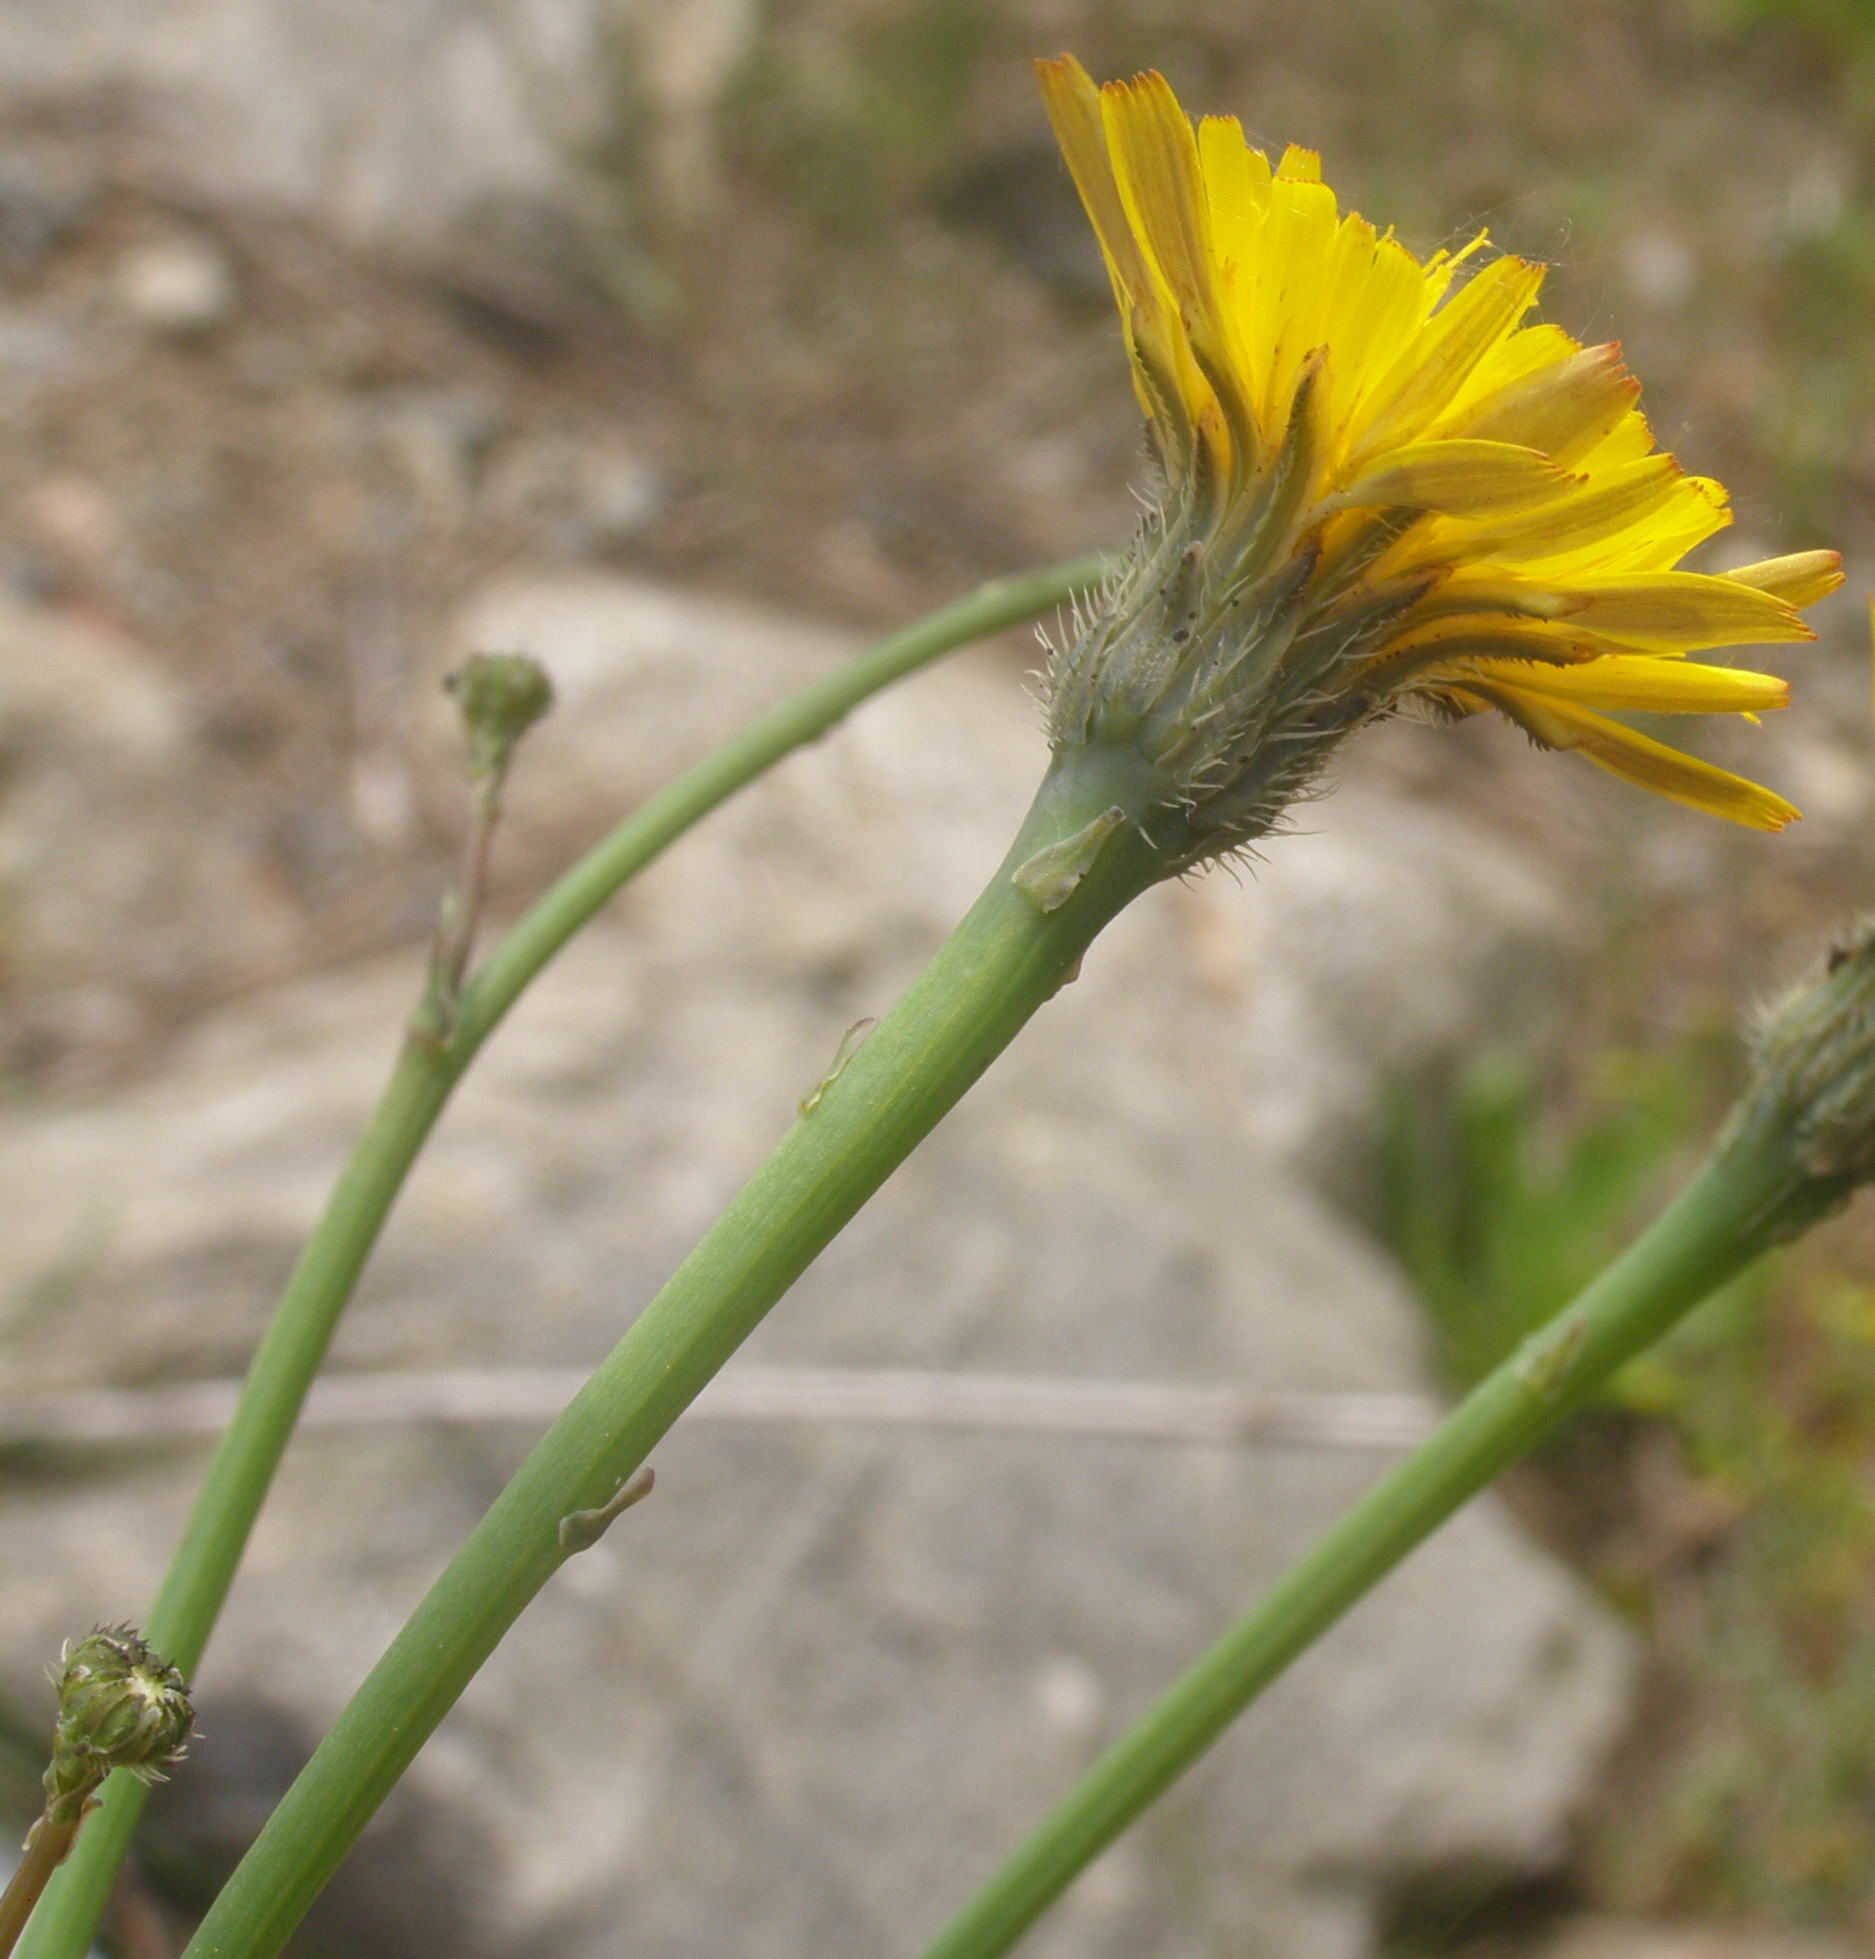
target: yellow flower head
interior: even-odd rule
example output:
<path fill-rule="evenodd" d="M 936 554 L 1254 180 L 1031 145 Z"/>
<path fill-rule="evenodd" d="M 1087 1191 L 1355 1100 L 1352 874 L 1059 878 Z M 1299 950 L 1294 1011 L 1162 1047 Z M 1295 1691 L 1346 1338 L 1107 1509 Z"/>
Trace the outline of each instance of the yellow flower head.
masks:
<path fill-rule="evenodd" d="M 1103 250 L 1165 486 L 1130 560 L 1054 667 L 1051 711 L 1056 749 L 1131 750 L 1154 770 L 1192 831 L 1190 863 L 1263 833 L 1348 730 L 1413 698 L 1451 716 L 1497 708 L 1545 748 L 1570 749 L 1633 783 L 1736 822 L 1776 830 L 1797 813 L 1778 796 L 1642 735 L 1608 711 L 1742 713 L 1784 705 L 1782 679 L 1682 657 L 1706 649 L 1813 637 L 1797 613 L 1841 582 L 1837 554 L 1811 551 L 1712 576 L 1675 569 L 1686 552 L 1730 521 L 1724 490 L 1657 451 L 1616 346 L 1583 347 L 1554 325 L 1524 325 L 1544 269 L 1515 257 L 1482 258 L 1485 237 L 1425 261 L 1336 202 L 1313 153 L 1290 148 L 1274 169 L 1228 117 L 1191 125 L 1159 74 L 1099 87 L 1068 57 L 1038 65 L 1050 119 Z"/>

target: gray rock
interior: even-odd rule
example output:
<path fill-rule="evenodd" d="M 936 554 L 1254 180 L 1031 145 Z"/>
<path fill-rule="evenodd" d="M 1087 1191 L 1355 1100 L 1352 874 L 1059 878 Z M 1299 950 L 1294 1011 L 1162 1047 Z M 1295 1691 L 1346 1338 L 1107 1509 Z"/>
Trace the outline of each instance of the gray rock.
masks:
<path fill-rule="evenodd" d="M 24 0 L 0 17 L 0 51 L 12 90 L 46 95 L 128 89 L 155 125 L 166 159 L 194 181 L 238 185 L 242 195 L 324 206 L 340 221 L 367 228 L 395 220 L 415 225 L 493 183 L 538 182 L 547 171 L 548 153 L 521 100 L 525 82 L 511 72 L 484 10 L 463 4 L 392 9 L 339 0 L 310 13 L 283 0 L 169 0 L 127 11 L 110 0 Z M 562 27 L 591 18 L 584 0 L 568 0 L 549 9 Z"/>
<path fill-rule="evenodd" d="M 659 1491 L 549 1588 L 418 1763 L 387 1859 L 403 1878 L 453 1858 L 451 1951 L 562 1959 L 696 1959 L 734 1949 L 829 1959 L 913 1946 L 1122 1723 L 1375 1476 L 1373 1455 L 944 1433 L 691 1424 L 658 1449 Z M 1384 1067 L 1421 1064 L 1502 1018 L 1514 982 L 1554 958 L 1566 921 L 1515 855 L 1444 814 L 1354 789 L 1331 800 L 1241 888 L 1225 877 L 1151 893 L 755 1337 L 751 1358 L 1329 1390 L 1416 1388 L 1421 1336 L 1396 1279 L 1319 1194 Z M 339 1366 L 523 1366 L 596 1360 L 785 1124 L 853 1021 L 886 1007 L 996 860 L 1040 767 L 1042 744 L 1007 663 L 985 655 L 922 676 L 786 766 L 652 869 L 544 980 L 491 1045 L 420 1167 L 337 1347 Z M 1473 1506 L 1300 1666 L 1211 1760 L 1081 1885 L 1031 1947 L 1038 1955 L 1359 1959 L 1373 1950 L 1373 1900 L 1404 1872 L 1456 1862 L 1541 1867 L 1624 1713 L 1626 1641 L 1489 1500 Z M 231 1004 L 127 1094 L 5 1112 L 0 1167 L 13 1221 L 0 1253 L 12 1379 L 47 1384 L 235 1370 L 384 1070 L 419 969 L 417 951 Z M 202 1763 L 259 1708 L 327 1720 L 525 1447 L 515 1432 L 399 1430 L 300 1439 L 201 1681 Z M 521 763 L 505 863 L 535 869 L 667 776 L 677 761 L 846 650 L 840 636 L 626 581 L 588 578 L 491 590 L 462 622 L 461 643 L 531 649 L 555 670 L 563 700 Z M 186 1503 L 194 1462 L 148 1453 L 116 1475 L 0 1487 L 0 1611 L 0 1656 L 23 1675 L 73 1626 L 141 1610 Z"/>
<path fill-rule="evenodd" d="M 117 1057 L 144 1040 L 165 999 L 206 989 L 274 962 L 295 928 L 226 827 L 203 835 L 200 748 L 185 695 L 148 650 L 116 630 L 83 617 L 0 597 L 0 942 L 8 986 L 0 1040 L 8 1062 L 28 1066 L 66 1054 Z M 73 519 L 108 523 L 110 514 L 73 485 Z"/>
<path fill-rule="evenodd" d="M 139 160 L 217 202 L 285 206 L 314 216 L 350 239 L 397 243 L 430 259 L 463 256 L 486 263 L 531 241 L 538 257 L 569 213 L 577 217 L 592 159 L 627 130 L 642 162 L 643 191 L 680 216 L 708 197 L 716 179 L 711 117 L 755 29 L 749 0 L 667 0 L 655 7 L 614 0 L 434 0 L 392 8 L 367 0 L 156 0 L 128 9 L 117 0 L 14 0 L 0 12 L 0 69 L 14 98 L 109 102 L 136 127 Z"/>

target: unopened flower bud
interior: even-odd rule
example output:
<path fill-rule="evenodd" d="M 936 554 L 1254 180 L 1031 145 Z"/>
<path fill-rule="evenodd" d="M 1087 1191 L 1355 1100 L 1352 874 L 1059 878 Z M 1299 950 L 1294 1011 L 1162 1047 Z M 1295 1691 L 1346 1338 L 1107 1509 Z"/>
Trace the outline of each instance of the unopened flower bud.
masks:
<path fill-rule="evenodd" d="M 64 1648 L 56 1678 L 59 1707 L 51 1760 L 44 1777 L 49 1812 L 57 1820 L 74 1821 L 111 1770 L 122 1767 L 145 1781 L 160 1779 L 164 1770 L 182 1756 L 194 1720 L 189 1691 L 180 1673 L 156 1654 L 131 1627 L 101 1628 Z"/>
<path fill-rule="evenodd" d="M 455 698 L 469 744 L 471 773 L 480 779 L 504 773 L 513 746 L 549 711 L 553 703 L 552 683 L 539 663 L 526 655 L 476 653 L 444 683 Z"/>
<path fill-rule="evenodd" d="M 1810 1216 L 1832 1207 L 1859 1185 L 1875 1179 L 1875 915 L 1852 926 L 1815 971 L 1764 1014 L 1753 1038 L 1755 1075 L 1734 1119 L 1735 1136 L 1776 1137 L 1791 1158 Z"/>

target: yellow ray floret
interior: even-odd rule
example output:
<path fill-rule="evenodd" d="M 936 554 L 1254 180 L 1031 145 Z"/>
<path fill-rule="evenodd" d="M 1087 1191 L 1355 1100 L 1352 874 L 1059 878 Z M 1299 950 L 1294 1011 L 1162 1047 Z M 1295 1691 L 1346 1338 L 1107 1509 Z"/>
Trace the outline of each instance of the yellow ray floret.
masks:
<path fill-rule="evenodd" d="M 1127 710 L 1170 757 L 1200 751 L 1167 730 L 1173 710 L 1220 715 L 1250 656 L 1230 653 L 1224 609 L 1265 593 L 1256 616 L 1267 635 L 1280 597 L 1280 643 L 1314 660 L 1306 692 L 1314 728 L 1341 727 L 1415 696 L 1449 712 L 1502 711 L 1543 747 L 1571 750 L 1642 787 L 1740 823 L 1775 829 L 1796 813 L 1780 797 L 1675 752 L 1609 716 L 1627 711 L 1756 715 L 1784 703 L 1782 680 L 1684 659 L 1691 652 L 1813 638 L 1798 613 L 1841 583 L 1837 554 L 1813 550 L 1718 575 L 1681 570 L 1684 555 L 1731 521 L 1724 490 L 1657 450 L 1616 345 L 1583 347 L 1555 325 L 1527 323 L 1545 269 L 1513 256 L 1489 256 L 1484 235 L 1424 261 L 1335 200 L 1314 153 L 1291 148 L 1273 166 L 1227 117 L 1191 124 L 1157 73 L 1097 87 L 1070 56 L 1038 64 L 1047 110 L 1106 259 L 1142 405 L 1166 476 L 1166 525 L 1193 599 L 1176 636 L 1209 647 L 1193 678 L 1134 686 Z"/>

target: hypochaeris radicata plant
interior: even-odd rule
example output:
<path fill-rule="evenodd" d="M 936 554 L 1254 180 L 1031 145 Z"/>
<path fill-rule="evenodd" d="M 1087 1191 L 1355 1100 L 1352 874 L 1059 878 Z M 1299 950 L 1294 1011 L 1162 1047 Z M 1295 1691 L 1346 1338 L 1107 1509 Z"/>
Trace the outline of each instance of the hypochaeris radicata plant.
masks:
<path fill-rule="evenodd" d="M 1084 564 L 985 590 L 784 704 L 623 822 L 474 965 L 479 886 L 511 748 L 549 694 L 524 661 L 485 661 L 463 680 L 477 824 L 402 1059 L 282 1302 L 149 1625 L 170 1657 L 193 1669 L 305 1391 L 410 1163 L 477 1049 L 537 972 L 621 884 L 735 789 L 889 681 L 966 639 L 1082 596 L 1047 679 L 1051 761 L 1029 816 L 980 898 L 897 1005 L 808 1094 L 792 1127 L 530 1456 L 364 1683 L 201 1925 L 192 1959 L 265 1959 L 277 1951 L 384 1795 L 534 1594 L 649 1487 L 644 1458 L 777 1300 L 1018 1032 L 1072 977 L 1103 926 L 1144 890 L 1266 838 L 1354 729 L 1407 708 L 1447 719 L 1497 710 L 1544 748 L 1568 750 L 1639 786 L 1744 825 L 1775 831 L 1796 812 L 1778 795 L 1659 742 L 1616 717 L 1628 711 L 1756 716 L 1785 702 L 1783 679 L 1688 655 L 1812 637 L 1799 612 L 1840 582 L 1836 554 L 1815 550 L 1714 575 L 1681 563 L 1729 520 L 1724 492 L 1657 450 L 1618 352 L 1528 321 L 1543 269 L 1472 243 L 1424 260 L 1335 201 L 1311 153 L 1291 148 L 1273 169 L 1227 118 L 1191 125 L 1158 75 L 1098 87 L 1066 57 L 1040 66 L 1047 108 L 1105 255 L 1156 463 L 1148 513 L 1134 544 L 1100 579 Z M 1875 1096 L 1863 1067 L 1867 944 L 1778 1023 L 1759 1082 L 1687 1193 L 1611 1272 L 1490 1380 L 1121 1741 L 931 1949 L 932 1959 L 992 1959 L 1338 1613 L 1627 1357 L 1768 1244 L 1811 1221 L 1875 1167 Z M 31 1959 L 80 1959 L 137 1811 L 120 1776 L 28 1941 Z"/>

